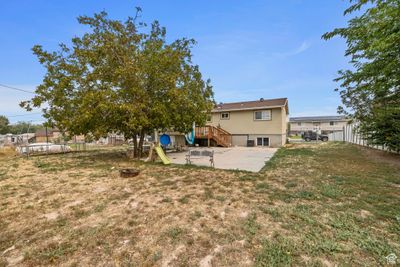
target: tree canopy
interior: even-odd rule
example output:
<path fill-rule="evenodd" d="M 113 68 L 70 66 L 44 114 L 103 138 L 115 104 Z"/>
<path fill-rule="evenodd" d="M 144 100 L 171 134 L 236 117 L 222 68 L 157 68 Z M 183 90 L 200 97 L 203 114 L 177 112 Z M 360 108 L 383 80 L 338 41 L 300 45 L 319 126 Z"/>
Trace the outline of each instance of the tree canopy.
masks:
<path fill-rule="evenodd" d="M 33 133 L 34 133 L 39 129 L 43 128 L 43 126 L 42 125 L 34 124 L 24 121 L 19 121 L 19 122 L 11 124 L 9 128 L 9 132 L 13 134 Z"/>
<path fill-rule="evenodd" d="M 343 105 L 338 108 L 339 112 L 350 115 L 358 124 L 358 129 L 371 144 L 384 145 L 392 150 L 400 151 L 400 0 L 357 0 L 345 11 L 345 15 L 358 11 L 363 10 L 362 14 L 349 20 L 347 27 L 335 29 L 323 35 L 323 39 L 330 39 L 338 35 L 346 39 L 347 47 L 345 55 L 350 57 L 351 69 L 339 71 L 336 81 L 340 81 L 340 93 Z"/>
<path fill-rule="evenodd" d="M 7 134 L 9 131 L 9 121 L 7 117 L 3 115 L 0 115 L 0 134 Z"/>
<path fill-rule="evenodd" d="M 33 51 L 47 71 L 42 82 L 35 91 L 36 95 L 31 100 L 22 102 L 21 106 L 29 110 L 33 107 L 45 106 L 44 113 L 48 125 L 56 127 L 71 134 L 90 134 L 99 137 L 111 132 L 118 132 L 132 138 L 137 148 L 141 148 L 141 144 L 136 145 L 136 136 L 143 138 L 144 134 L 150 133 L 155 129 L 168 129 L 186 132 L 192 127 L 193 122 L 199 125 L 205 124 L 207 116 L 213 105 L 213 94 L 209 79 L 204 81 L 198 66 L 193 64 L 191 49 L 196 42 L 192 39 L 183 38 L 168 43 L 166 39 L 166 29 L 155 20 L 149 28 L 144 22 L 137 22 L 141 11 L 138 7 L 135 17 L 130 17 L 124 22 L 108 18 L 107 12 L 103 12 L 90 16 L 78 16 L 79 23 L 88 26 L 90 30 L 82 36 L 73 38 L 70 47 L 61 43 L 59 51 L 47 52 L 39 45 L 33 46 Z"/>
<path fill-rule="evenodd" d="M 33 124 L 29 122 L 21 121 L 20 121 L 16 123 L 10 124 L 9 120 L 6 116 L 2 115 L 0 115 L 0 134 L 7 134 L 9 133 L 14 134 L 33 133 L 38 129 L 43 128 L 43 126 L 41 125 Z"/>

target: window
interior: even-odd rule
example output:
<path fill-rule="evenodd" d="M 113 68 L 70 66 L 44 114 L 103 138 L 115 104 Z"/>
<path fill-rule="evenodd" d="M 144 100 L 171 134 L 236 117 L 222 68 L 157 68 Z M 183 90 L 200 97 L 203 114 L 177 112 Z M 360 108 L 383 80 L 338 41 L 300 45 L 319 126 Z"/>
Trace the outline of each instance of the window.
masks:
<path fill-rule="evenodd" d="M 319 126 L 321 124 L 318 122 L 313 122 L 313 126 Z"/>
<path fill-rule="evenodd" d="M 261 111 L 255 111 L 254 114 L 254 120 L 271 120 L 271 111 L 269 110 L 263 110 Z"/>
<path fill-rule="evenodd" d="M 257 138 L 257 146 L 262 146 L 262 138 Z"/>
<path fill-rule="evenodd" d="M 269 138 L 263 138 L 263 146 L 269 146 Z"/>
<path fill-rule="evenodd" d="M 257 137 L 257 146 L 269 146 L 269 138 L 267 137 Z"/>
<path fill-rule="evenodd" d="M 212 114 L 208 114 L 207 117 L 207 122 L 212 122 Z"/>
<path fill-rule="evenodd" d="M 298 122 L 297 125 L 300 126 L 301 126 L 301 122 Z"/>
<path fill-rule="evenodd" d="M 221 113 L 221 119 L 223 119 L 228 120 L 230 116 L 231 115 L 227 112 L 223 113 Z"/>
<path fill-rule="evenodd" d="M 330 122 L 330 126 L 338 125 L 337 124 L 337 122 L 331 121 Z"/>

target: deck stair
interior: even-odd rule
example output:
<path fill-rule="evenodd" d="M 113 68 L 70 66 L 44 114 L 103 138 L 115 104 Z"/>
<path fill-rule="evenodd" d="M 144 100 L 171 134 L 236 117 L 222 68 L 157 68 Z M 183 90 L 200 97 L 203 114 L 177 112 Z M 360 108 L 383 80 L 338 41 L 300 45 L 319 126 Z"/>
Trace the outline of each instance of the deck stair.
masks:
<path fill-rule="evenodd" d="M 219 127 L 211 126 L 205 126 L 203 127 L 196 127 L 195 130 L 195 138 L 198 139 L 207 139 L 208 141 L 208 145 L 209 147 L 212 139 L 215 142 L 217 146 L 228 147 L 232 146 L 232 136 L 230 133 L 223 129 Z"/>

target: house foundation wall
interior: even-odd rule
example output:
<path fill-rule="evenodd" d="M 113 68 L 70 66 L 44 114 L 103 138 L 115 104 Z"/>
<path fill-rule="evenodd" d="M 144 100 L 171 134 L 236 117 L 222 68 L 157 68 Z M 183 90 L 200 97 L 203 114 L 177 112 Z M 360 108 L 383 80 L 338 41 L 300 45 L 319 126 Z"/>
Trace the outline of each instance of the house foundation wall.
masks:
<path fill-rule="evenodd" d="M 256 147 L 257 145 L 257 138 L 269 138 L 269 147 L 279 147 L 283 146 L 286 142 L 286 134 L 250 134 L 246 135 L 240 134 L 233 134 L 232 137 L 232 145 L 235 146 L 247 146 L 247 140 L 254 140 L 254 143 Z"/>

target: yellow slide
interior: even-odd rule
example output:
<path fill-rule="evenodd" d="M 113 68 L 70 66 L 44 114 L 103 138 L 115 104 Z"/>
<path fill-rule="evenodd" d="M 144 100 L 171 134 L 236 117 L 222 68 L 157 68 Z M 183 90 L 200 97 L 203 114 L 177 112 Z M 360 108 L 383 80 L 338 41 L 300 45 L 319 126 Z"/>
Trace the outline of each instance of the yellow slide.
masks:
<path fill-rule="evenodd" d="M 160 146 L 156 146 L 155 149 L 158 155 L 164 164 L 167 165 L 171 164 L 171 163 L 170 159 L 166 156 L 163 150 Z"/>

